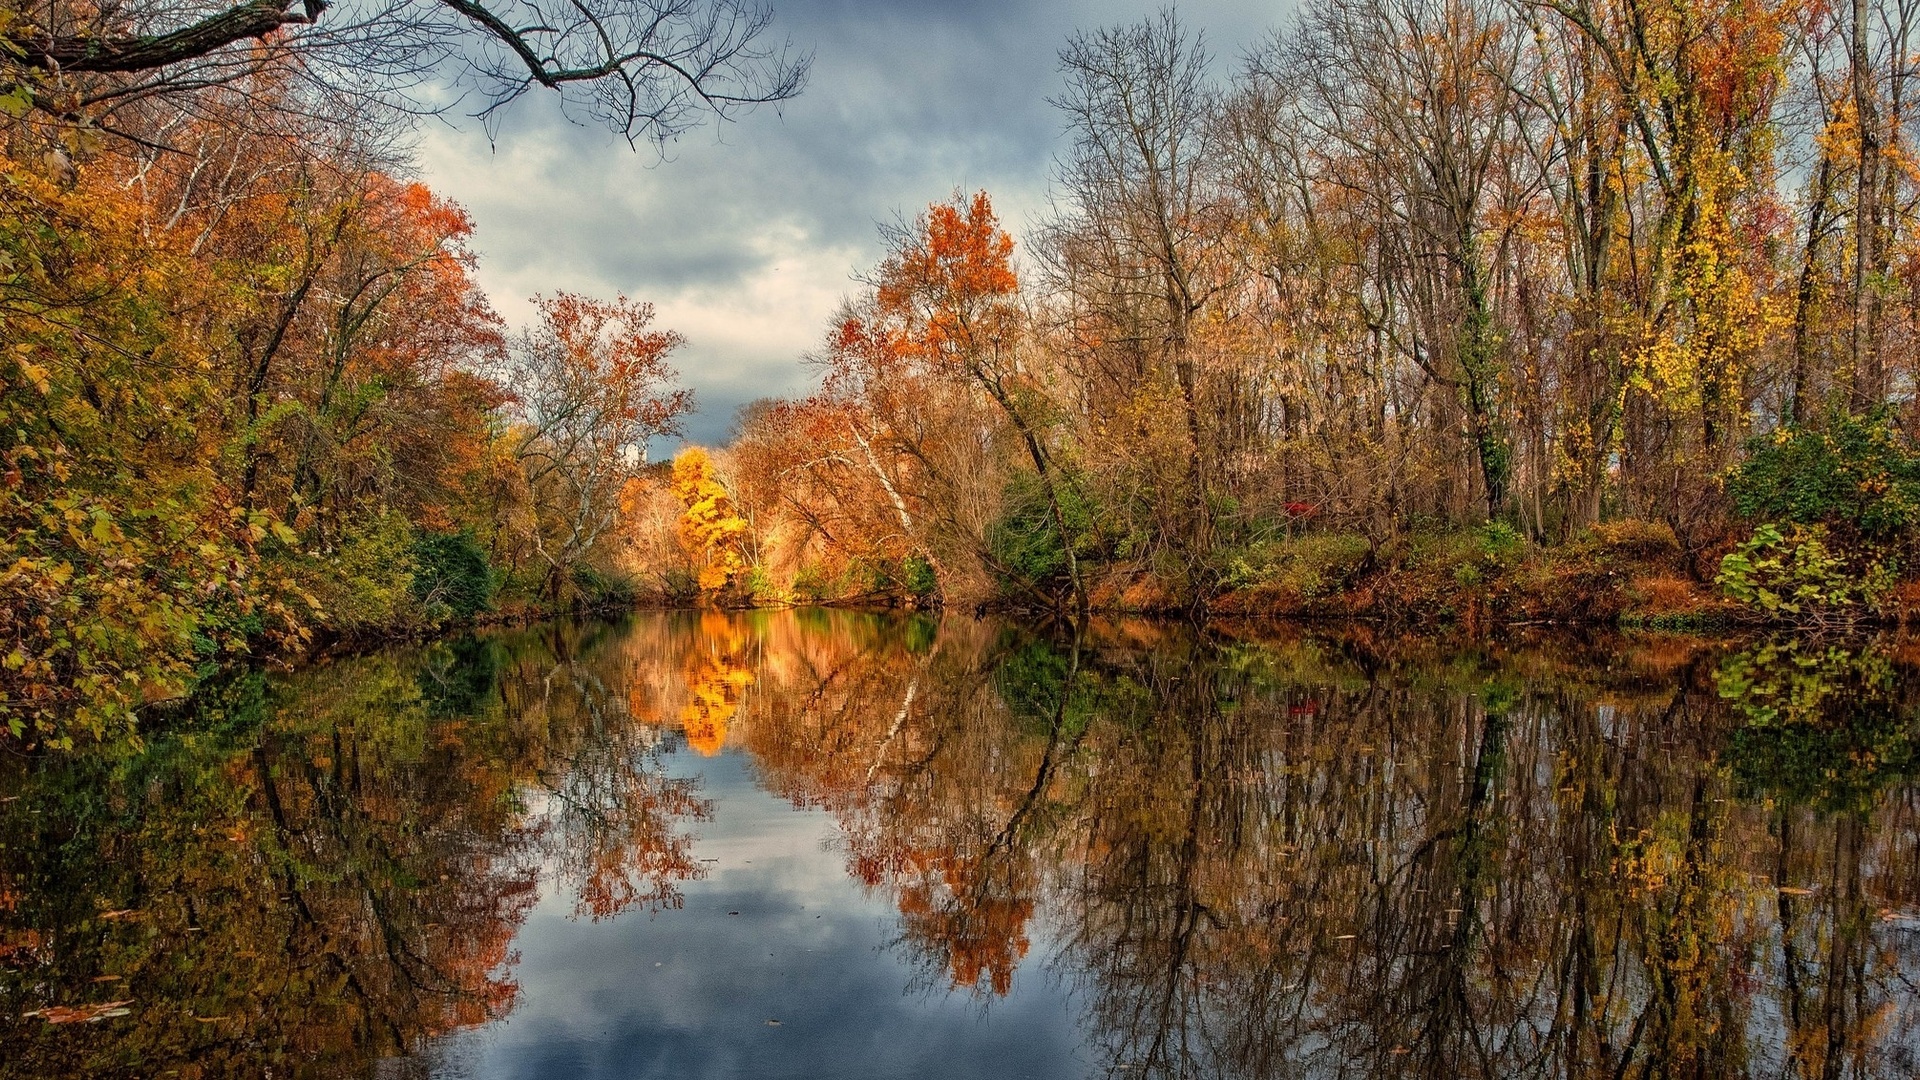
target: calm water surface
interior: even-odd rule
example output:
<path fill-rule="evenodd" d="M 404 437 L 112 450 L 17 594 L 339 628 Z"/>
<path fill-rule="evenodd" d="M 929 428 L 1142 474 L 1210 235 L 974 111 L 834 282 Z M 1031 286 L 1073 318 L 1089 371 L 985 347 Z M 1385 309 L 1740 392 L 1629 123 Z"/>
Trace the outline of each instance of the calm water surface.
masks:
<path fill-rule="evenodd" d="M 561 624 L 355 658 L 288 675 L 230 677 L 141 744 L 0 764 L 0 1077 L 1644 1077 L 1910 1077 L 1920 1071 L 1920 806 L 1914 781 L 1920 681 L 1900 643 L 1717 646 L 1670 639 L 1553 640 L 1464 651 L 1425 641 L 1106 624 L 1075 640 L 988 621 L 794 612 L 640 617 L 617 625 Z"/>

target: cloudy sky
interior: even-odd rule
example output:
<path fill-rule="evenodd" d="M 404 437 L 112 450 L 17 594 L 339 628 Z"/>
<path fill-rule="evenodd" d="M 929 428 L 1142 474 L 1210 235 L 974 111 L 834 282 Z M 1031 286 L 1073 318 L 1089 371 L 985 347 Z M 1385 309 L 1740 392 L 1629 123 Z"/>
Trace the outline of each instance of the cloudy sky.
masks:
<path fill-rule="evenodd" d="M 477 123 L 430 127 L 419 150 L 423 180 L 472 211 L 482 282 L 510 324 L 526 319 L 531 294 L 561 289 L 606 296 L 621 293 L 656 304 L 660 324 L 687 335 L 677 364 L 702 406 L 687 428 L 694 442 L 720 442 L 738 406 L 757 397 L 805 392 L 811 375 L 799 358 L 815 345 L 853 273 L 877 261 L 876 222 L 914 213 L 954 190 L 987 189 L 1015 236 L 1043 212 L 1062 119 L 1045 100 L 1061 87 L 1056 54 L 1075 30 L 1138 20 L 1158 9 L 1158 0 L 776 0 L 776 30 L 815 58 L 811 80 L 800 99 L 681 137 L 663 161 L 596 128 L 569 124 L 549 98 L 520 101 L 493 143 Z M 1182 20 L 1201 31 L 1224 71 L 1281 16 L 1286 1 L 1211 0 L 1180 5 Z"/>

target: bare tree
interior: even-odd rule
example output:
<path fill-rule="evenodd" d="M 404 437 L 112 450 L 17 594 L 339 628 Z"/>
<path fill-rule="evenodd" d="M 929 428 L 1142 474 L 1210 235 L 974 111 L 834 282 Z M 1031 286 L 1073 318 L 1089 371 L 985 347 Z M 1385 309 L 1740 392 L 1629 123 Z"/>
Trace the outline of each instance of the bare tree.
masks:
<path fill-rule="evenodd" d="M 712 116 L 726 118 L 749 106 L 791 99 L 802 89 L 811 60 L 768 36 L 773 11 L 756 0 L 351 0 L 336 7 L 325 0 L 267 0 L 211 5 L 193 0 L 147 0 L 101 4 L 55 0 L 45 5 L 10 4 L 0 52 L 0 94 L 45 116 L 78 121 L 141 101 L 261 78 L 307 83 L 338 93 L 376 97 L 416 110 L 439 111 L 464 106 L 491 123 L 505 107 L 535 88 L 556 91 L 569 112 L 605 125 L 633 142 L 663 143 Z"/>
<path fill-rule="evenodd" d="M 1310 11 L 1283 51 L 1310 104 L 1301 114 L 1333 152 L 1336 185 L 1367 192 L 1379 221 L 1382 267 L 1407 308 L 1400 345 L 1431 379 L 1459 395 L 1489 517 L 1501 514 L 1511 474 L 1511 452 L 1501 421 L 1502 361 L 1487 245 L 1486 213 L 1493 198 L 1498 164 L 1515 149 L 1512 79 L 1520 39 L 1475 0 L 1333 0 Z"/>
<path fill-rule="evenodd" d="M 1203 605 L 1211 588 L 1214 524 L 1209 503 L 1210 442 L 1206 434 L 1199 371 L 1193 340 L 1195 323 L 1217 292 L 1210 270 L 1217 254 L 1217 233 L 1208 227 L 1214 216 L 1210 114 L 1215 101 L 1203 40 L 1183 27 L 1171 8 L 1138 24 L 1073 36 L 1060 58 L 1068 89 L 1052 103 L 1067 114 L 1071 144 L 1058 169 L 1064 209 L 1046 241 L 1057 282 L 1075 294 L 1075 311 L 1110 324 L 1100 339 L 1116 338 L 1143 362 L 1144 383 L 1169 370 L 1177 387 L 1187 440 L 1184 488 L 1177 497 L 1177 552 L 1185 566 L 1190 603 Z"/>

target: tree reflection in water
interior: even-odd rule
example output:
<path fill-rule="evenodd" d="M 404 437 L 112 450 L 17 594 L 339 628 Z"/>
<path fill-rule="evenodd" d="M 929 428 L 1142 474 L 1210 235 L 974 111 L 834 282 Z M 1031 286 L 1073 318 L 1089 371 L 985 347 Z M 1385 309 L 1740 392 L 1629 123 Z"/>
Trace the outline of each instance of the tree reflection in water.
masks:
<path fill-rule="evenodd" d="M 1913 1076 L 1915 1069 L 1916 888 L 1920 888 L 1911 767 L 1912 695 L 1883 653 L 1840 650 L 1827 660 L 1824 688 L 1799 687 L 1800 714 L 1758 728 L 1736 685 L 1784 665 L 1805 682 L 1805 660 L 1758 648 L 1725 658 L 1684 643 L 1552 645 L 1460 653 L 1407 641 L 1385 649 L 1363 638 L 1252 640 L 1143 625 L 1112 625 L 1070 642 L 951 620 L 935 634 L 771 631 L 766 651 L 806 657 L 759 685 L 743 739 L 775 791 L 840 817 L 852 873 L 899 904 L 903 943 L 955 987 L 1004 994 L 1042 922 L 1057 945 L 1048 966 L 1072 986 L 1106 1070 L 1165 1076 Z"/>
<path fill-rule="evenodd" d="M 0 788 L 0 1075 L 347 1075 L 512 1007 L 512 938 L 543 888 L 570 896 L 582 920 L 679 905 L 679 884 L 701 875 L 691 836 L 711 807 L 665 764 L 673 750 L 745 752 L 769 792 L 833 815 L 850 875 L 898 910 L 898 950 L 919 962 L 929 987 L 997 999 L 1020 978 L 1055 978 L 1071 991 L 1097 1072 L 1132 1076 L 1909 1076 L 1915 1074 L 1920 968 L 1920 842 L 1913 781 L 1916 678 L 1895 646 L 1714 648 L 1672 640 L 1539 643 L 1461 651 L 1426 642 L 1110 623 L 1069 639 L 975 620 L 793 612 L 653 616 L 619 627 L 552 627 L 341 662 L 282 679 L 234 678 L 147 744 L 12 765 Z M 134 1015 L 97 1024 L 47 1024 L 43 1009 L 120 1002 Z"/>
<path fill-rule="evenodd" d="M 658 730 L 630 721 L 622 695 L 626 681 L 609 628 L 556 627 L 343 661 L 277 680 L 241 675 L 204 694 L 192 719 L 135 745 L 11 765 L 0 786 L 0 1076 L 349 1076 L 446 1031 L 501 1015 L 514 1004 L 510 943 L 548 875 L 594 918 L 638 905 L 673 906 L 676 882 L 698 875 L 682 825 L 708 811 L 689 783 L 665 776 Z M 84 1009 L 123 1000 L 133 1019 L 58 1025 L 43 1021 L 46 1008 Z"/>

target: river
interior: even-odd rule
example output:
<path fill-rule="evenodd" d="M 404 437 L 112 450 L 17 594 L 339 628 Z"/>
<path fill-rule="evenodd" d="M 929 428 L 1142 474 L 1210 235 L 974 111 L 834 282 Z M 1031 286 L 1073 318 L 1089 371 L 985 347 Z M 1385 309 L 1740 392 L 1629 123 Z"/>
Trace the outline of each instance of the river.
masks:
<path fill-rule="evenodd" d="M 564 622 L 382 651 L 286 673 L 230 672 L 136 742 L 0 762 L 0 1077 L 1517 1077 L 1910 1077 L 1920 1070 L 1920 805 L 1914 780 L 1920 679 L 1901 643 L 1708 642 L 1672 637 L 1541 638 L 1493 645 L 1381 637 L 1363 627 L 1304 629 L 1105 622 L 1076 637 L 992 620 L 795 611 L 646 614 L 613 623 Z"/>

